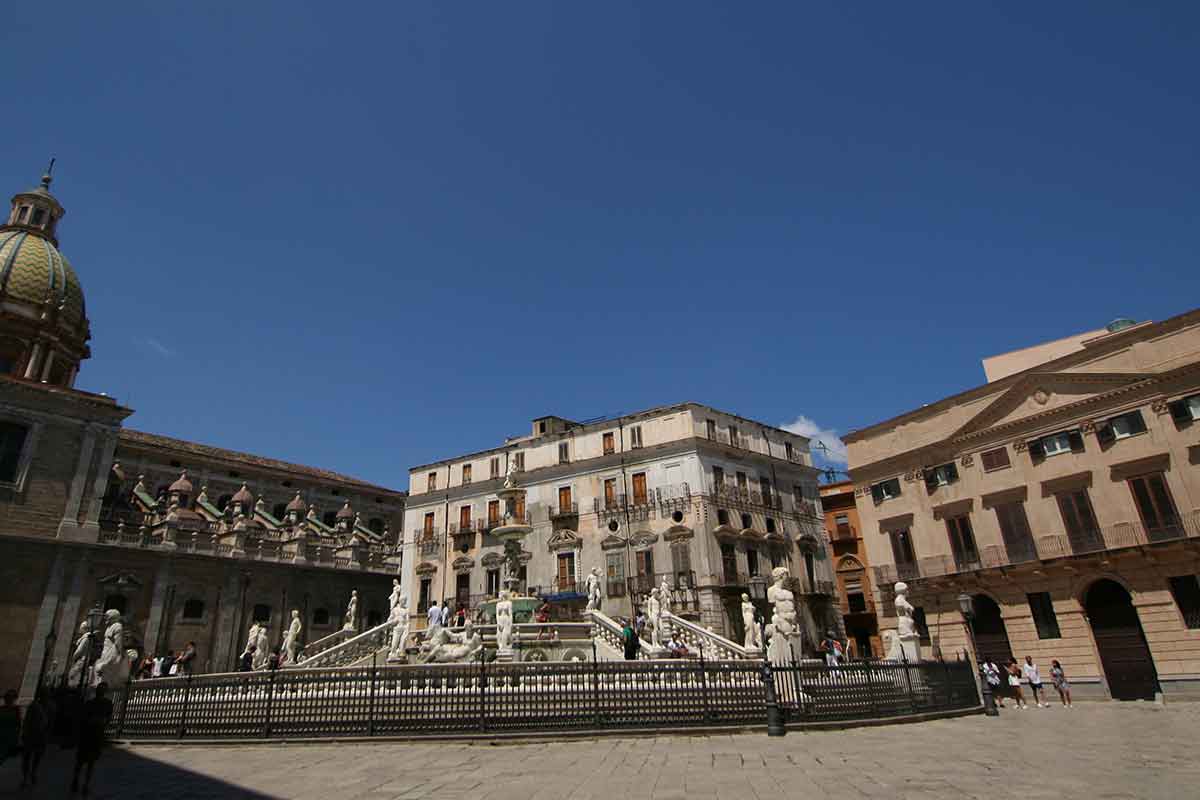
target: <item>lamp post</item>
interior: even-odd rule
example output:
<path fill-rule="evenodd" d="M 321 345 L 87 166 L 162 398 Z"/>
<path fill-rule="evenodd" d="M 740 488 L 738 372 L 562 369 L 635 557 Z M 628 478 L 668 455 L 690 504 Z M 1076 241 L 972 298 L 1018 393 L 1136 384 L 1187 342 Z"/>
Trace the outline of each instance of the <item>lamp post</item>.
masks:
<path fill-rule="evenodd" d="M 975 638 L 973 623 L 975 615 L 973 599 L 969 594 L 963 593 L 958 596 L 959 607 L 963 616 L 969 639 L 971 650 L 975 657 L 974 672 L 976 681 L 984 707 L 985 714 L 989 716 L 998 716 L 998 712 L 990 685 L 982 673 L 982 667 Z"/>
<path fill-rule="evenodd" d="M 765 698 L 767 713 L 767 735 L 773 737 L 786 735 L 786 729 L 778 702 L 770 663 L 767 652 L 766 639 L 766 623 L 764 614 L 759 617 L 761 632 L 763 652 L 763 658 L 761 676 L 764 686 Z M 757 575 L 750 578 L 748 586 L 751 599 L 757 603 L 765 603 L 767 596 L 766 579 Z"/>

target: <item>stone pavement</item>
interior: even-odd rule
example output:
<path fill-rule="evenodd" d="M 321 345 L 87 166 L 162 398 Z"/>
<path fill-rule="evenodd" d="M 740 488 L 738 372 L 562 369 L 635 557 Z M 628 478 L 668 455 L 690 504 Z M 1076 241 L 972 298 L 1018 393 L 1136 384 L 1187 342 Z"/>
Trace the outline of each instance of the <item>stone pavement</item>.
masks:
<path fill-rule="evenodd" d="M 788 798 L 997 798 L 1195 798 L 1200 781 L 1200 762 L 1193 757 L 1200 726 L 1200 704 L 1095 703 L 1064 709 L 1005 710 L 997 720 L 978 716 L 906 725 L 791 734 L 771 740 L 763 732 L 728 735 L 601 738 L 586 740 L 546 740 L 517 744 L 443 742 L 137 746 L 108 750 L 99 763 L 92 796 L 99 798 L 182 800 L 193 798 L 291 798 L 297 800 L 423 798 L 489 800 L 784 800 Z M 0 766 L 0 796 L 66 798 L 71 752 L 53 750 L 43 768 L 42 783 L 36 789 L 17 791 L 19 767 L 11 760 Z"/>

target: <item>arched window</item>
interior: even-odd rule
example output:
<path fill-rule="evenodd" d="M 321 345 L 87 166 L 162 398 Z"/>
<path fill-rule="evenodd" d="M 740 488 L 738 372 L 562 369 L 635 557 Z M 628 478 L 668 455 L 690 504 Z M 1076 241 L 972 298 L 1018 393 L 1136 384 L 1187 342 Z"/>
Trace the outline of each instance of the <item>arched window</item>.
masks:
<path fill-rule="evenodd" d="M 322 515 L 322 520 L 325 525 L 329 527 L 333 527 L 336 523 L 336 511 L 329 511 Z"/>
<path fill-rule="evenodd" d="M 272 516 L 281 521 L 286 515 L 286 503 L 276 503 L 272 509 Z"/>
<path fill-rule="evenodd" d="M 381 518 L 373 517 L 368 522 L 367 526 L 375 535 L 382 535 L 385 527 L 384 522 Z"/>
<path fill-rule="evenodd" d="M 120 614 L 125 615 L 127 608 L 127 599 L 124 595 L 116 594 L 106 596 L 104 604 L 104 611 L 117 610 Z"/>
<path fill-rule="evenodd" d="M 312 624 L 316 626 L 328 626 L 330 619 L 330 614 L 328 609 L 324 608 L 318 608 L 313 611 Z"/>
<path fill-rule="evenodd" d="M 253 622 L 262 622 L 269 623 L 271 618 L 271 606 L 264 604 L 257 604 L 253 607 L 252 618 Z"/>
<path fill-rule="evenodd" d="M 190 597 L 184 601 L 181 617 L 185 620 L 198 620 L 203 619 L 205 610 L 205 605 L 202 599 L 194 597 Z"/>

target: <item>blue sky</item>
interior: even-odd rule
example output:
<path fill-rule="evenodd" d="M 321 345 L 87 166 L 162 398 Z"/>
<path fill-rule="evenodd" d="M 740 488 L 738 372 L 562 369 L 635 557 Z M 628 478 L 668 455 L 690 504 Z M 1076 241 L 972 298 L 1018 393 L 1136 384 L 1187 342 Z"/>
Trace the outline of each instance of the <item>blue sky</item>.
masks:
<path fill-rule="evenodd" d="M 581 419 L 689 399 L 779 425 L 804 417 L 836 432 L 863 426 L 982 382 L 981 357 L 1103 325 L 1116 316 L 1159 320 L 1195 307 L 1199 298 L 1200 4 L 1103 2 L 862 4 L 613 3 L 224 3 L 20 4 L 8 10 L 0 44 L 8 95 L 0 190 L 33 186 L 49 155 L 57 156 L 55 191 L 68 210 L 59 236 L 84 285 L 95 338 L 79 387 L 109 393 L 135 408 L 132 427 L 331 468 L 402 488 L 410 465 L 494 445 L 545 413 Z"/>

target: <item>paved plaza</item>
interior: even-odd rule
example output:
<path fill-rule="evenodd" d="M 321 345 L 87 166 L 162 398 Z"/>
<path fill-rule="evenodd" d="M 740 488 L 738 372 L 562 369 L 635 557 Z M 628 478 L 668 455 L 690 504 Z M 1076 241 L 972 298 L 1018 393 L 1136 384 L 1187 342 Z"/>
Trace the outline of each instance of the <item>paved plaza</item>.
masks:
<path fill-rule="evenodd" d="M 99 763 L 92 796 L 100 798 L 291 798 L 297 800 L 421 798 L 489 800 L 684 800 L 781 800 L 798 797 L 977 798 L 1177 798 L 1194 796 L 1200 781 L 1200 764 L 1194 757 L 1194 740 L 1200 725 L 1200 704 L 1084 703 L 1073 709 L 1006 711 L 997 720 L 978 716 L 913 724 L 793 734 L 772 740 L 763 732 L 728 735 L 636 737 L 534 741 L 518 744 L 444 742 L 141 746 L 109 749 Z M 69 753 L 53 750 L 37 789 L 17 791 L 18 767 L 11 759 L 0 768 L 0 790 L 6 796 L 67 797 Z"/>

